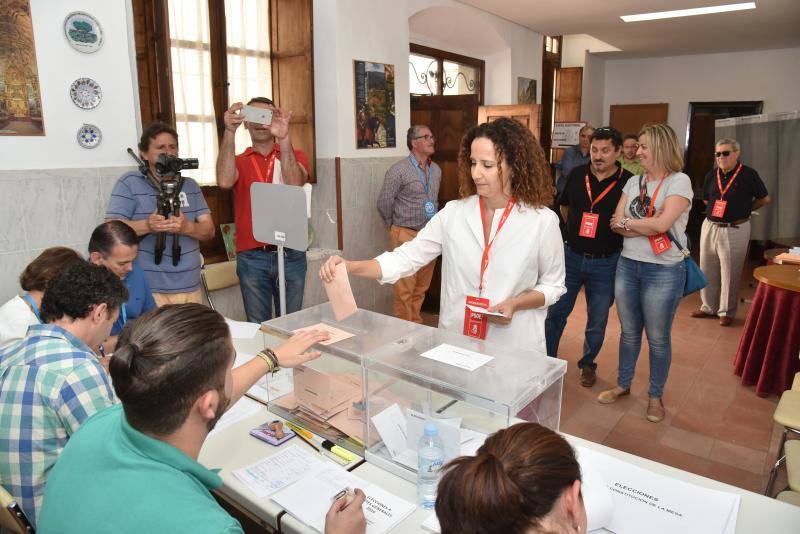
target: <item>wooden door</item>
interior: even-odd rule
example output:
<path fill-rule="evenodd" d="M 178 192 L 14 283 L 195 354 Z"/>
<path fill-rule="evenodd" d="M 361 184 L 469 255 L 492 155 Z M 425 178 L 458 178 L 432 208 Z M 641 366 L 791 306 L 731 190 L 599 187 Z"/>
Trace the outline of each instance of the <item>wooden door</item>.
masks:
<path fill-rule="evenodd" d="M 556 68 L 556 75 L 553 122 L 580 122 L 581 116 L 582 80 L 583 68 L 581 67 Z M 550 156 L 550 162 L 554 163 L 560 160 L 563 154 L 563 149 L 552 149 Z"/>
<path fill-rule="evenodd" d="M 477 125 L 478 103 L 478 95 L 450 95 L 446 96 L 411 96 L 411 125 L 423 124 L 428 126 L 436 139 L 435 147 L 436 151 L 432 158 L 442 169 L 442 180 L 438 198 L 441 207 L 450 200 L 458 199 L 458 157 L 461 139 L 468 130 Z M 430 313 L 438 313 L 439 308 L 441 277 L 441 258 L 439 257 L 432 281 L 422 308 Z"/>
<path fill-rule="evenodd" d="M 668 120 L 668 103 L 655 103 L 649 104 L 610 105 L 610 126 L 615 128 L 624 135 L 630 133 L 637 134 L 645 124 L 654 123 L 661 123 L 666 124 Z"/>
<path fill-rule="evenodd" d="M 479 106 L 477 124 L 482 124 L 496 119 L 500 117 L 507 117 L 518 121 L 530 130 L 531 130 L 537 140 L 541 141 L 540 133 L 541 123 L 541 106 L 538 104 L 522 104 L 518 105 L 509 105 Z"/>

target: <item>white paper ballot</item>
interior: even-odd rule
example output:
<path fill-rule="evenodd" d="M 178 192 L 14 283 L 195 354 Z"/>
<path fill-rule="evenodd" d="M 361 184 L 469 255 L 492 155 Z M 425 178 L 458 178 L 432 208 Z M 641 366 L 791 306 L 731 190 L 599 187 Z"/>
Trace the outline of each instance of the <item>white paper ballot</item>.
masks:
<path fill-rule="evenodd" d="M 299 480 L 309 472 L 319 469 L 324 463 L 320 456 L 310 452 L 296 445 L 293 445 L 275 454 L 246 467 L 232 471 L 235 476 L 261 499 Z"/>
<path fill-rule="evenodd" d="M 260 324 L 256 323 L 242 322 L 226 318 L 225 320 L 229 327 L 231 332 L 231 337 L 235 339 L 254 339 L 260 328 Z"/>
<path fill-rule="evenodd" d="M 390 406 L 371 418 L 372 421 L 384 444 L 392 457 L 396 458 L 407 448 L 406 419 L 399 405 L 396 403 Z"/>
<path fill-rule="evenodd" d="M 421 354 L 421 356 L 464 369 L 469 371 L 473 371 L 485 364 L 494 358 L 487 355 L 453 346 L 448 344 L 442 344 Z"/>
<path fill-rule="evenodd" d="M 395 495 L 348 472 L 338 465 L 327 463 L 323 467 L 309 473 L 299 481 L 272 496 L 273 500 L 298 520 L 320 532 L 324 531 L 325 516 L 332 503 L 332 498 L 344 488 L 360 488 L 367 496 L 362 508 L 367 522 L 366 534 L 382 534 L 389 531 L 414 511 L 416 507 L 413 503 L 406 501 Z"/>
<path fill-rule="evenodd" d="M 455 458 L 461 455 L 461 435 L 460 428 L 461 418 L 437 419 L 433 419 L 420 412 L 410 409 L 406 409 L 406 426 L 407 442 L 406 447 L 411 450 L 416 452 L 420 439 L 424 432 L 425 423 L 429 421 L 437 423 L 438 435 L 442 440 L 445 450 L 445 454 L 447 459 Z"/>
<path fill-rule="evenodd" d="M 439 523 L 436 514 L 432 513 L 421 525 L 423 529 L 433 533 L 438 534 L 441 532 Z"/>
<path fill-rule="evenodd" d="M 505 317 L 505 315 L 499 312 L 491 312 L 486 310 L 488 309 L 467 304 L 466 307 L 475 313 L 479 313 L 490 316 Z"/>
<path fill-rule="evenodd" d="M 732 534 L 735 530 L 740 500 L 740 495 L 705 488 L 646 470 L 604 454 L 578 446 L 576 450 L 580 464 L 588 466 L 603 478 L 610 492 L 613 508 L 609 523 L 603 527 L 617 534 L 629 534 L 645 532 L 649 534 L 665 534 L 679 532 L 683 534 Z"/>

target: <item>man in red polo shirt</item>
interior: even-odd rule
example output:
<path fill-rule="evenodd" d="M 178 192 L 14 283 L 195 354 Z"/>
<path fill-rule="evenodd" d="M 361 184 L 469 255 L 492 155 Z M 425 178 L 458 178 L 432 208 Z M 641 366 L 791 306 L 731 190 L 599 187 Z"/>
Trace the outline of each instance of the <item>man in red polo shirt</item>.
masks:
<path fill-rule="evenodd" d="M 250 188 L 253 182 L 278 183 L 301 186 L 306 183 L 308 176 L 308 161 L 305 153 L 292 147 L 289 131 L 291 112 L 285 114 L 267 97 L 253 97 L 247 105 L 273 110 L 273 117 L 270 125 L 245 122 L 241 102 L 234 103 L 224 114 L 225 129 L 220 146 L 216 168 L 218 186 L 224 189 L 233 189 L 234 197 L 235 242 L 237 254 L 237 268 L 247 321 L 259 323 L 272 319 L 274 309 L 276 317 L 280 314 L 277 248 L 273 245 L 265 245 L 253 237 Z M 286 311 L 290 313 L 301 310 L 307 267 L 305 252 L 285 248 Z M 244 122 L 253 143 L 241 154 L 235 155 L 235 131 Z"/>

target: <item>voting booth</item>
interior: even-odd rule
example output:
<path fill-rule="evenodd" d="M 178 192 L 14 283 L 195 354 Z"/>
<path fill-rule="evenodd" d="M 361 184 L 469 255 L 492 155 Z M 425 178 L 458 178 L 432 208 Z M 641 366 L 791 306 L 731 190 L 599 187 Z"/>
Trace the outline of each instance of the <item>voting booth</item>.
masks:
<path fill-rule="evenodd" d="M 417 467 L 416 446 L 426 421 L 436 422 L 448 457 L 474 453 L 488 435 L 521 420 L 532 421 L 558 431 L 560 422 L 562 385 L 567 363 L 533 350 L 511 348 L 361 309 L 342 321 L 336 321 L 330 305 L 326 303 L 263 323 L 262 330 L 287 336 L 300 329 L 314 328 L 330 330 L 333 338 L 314 347 L 323 353 L 320 358 L 293 370 L 294 392 L 268 403 L 271 411 L 365 457 L 368 461 L 409 480 L 415 480 Z"/>

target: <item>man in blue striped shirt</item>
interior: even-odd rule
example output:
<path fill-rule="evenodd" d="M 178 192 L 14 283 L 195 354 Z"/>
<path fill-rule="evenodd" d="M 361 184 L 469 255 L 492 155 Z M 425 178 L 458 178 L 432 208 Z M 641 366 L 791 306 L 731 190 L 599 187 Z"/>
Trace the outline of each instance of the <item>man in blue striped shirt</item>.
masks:
<path fill-rule="evenodd" d="M 41 316 L 44 323 L 29 327 L 27 337 L 0 349 L 0 482 L 14 497 L 35 526 L 48 474 L 69 439 L 83 422 L 96 412 L 113 404 L 114 396 L 108 376 L 92 348 L 100 345 L 108 336 L 118 316 L 120 307 L 128 298 L 127 290 L 119 277 L 104 267 L 79 262 L 67 268 L 48 283 L 41 305 Z"/>
<path fill-rule="evenodd" d="M 157 213 L 157 190 L 141 172 L 133 171 L 123 175 L 114 186 L 105 215 L 106 220 L 119 219 L 132 227 L 141 238 L 139 246 L 138 263 L 145 272 L 156 303 L 160 306 L 169 303 L 203 302 L 200 284 L 201 256 L 199 243 L 213 238 L 215 233 L 214 222 L 199 185 L 192 178 L 186 177 L 180 195 L 180 216 L 171 214 L 168 219 Z M 164 123 L 152 123 L 144 129 L 138 147 L 145 163 L 149 166 L 151 174 L 159 180 L 155 164 L 160 153 L 178 157 L 178 135 L 174 128 Z M 168 234 L 160 263 L 156 264 L 155 257 L 157 234 L 162 232 Z M 177 265 L 173 265 L 172 238 L 180 239 L 181 255 Z"/>

